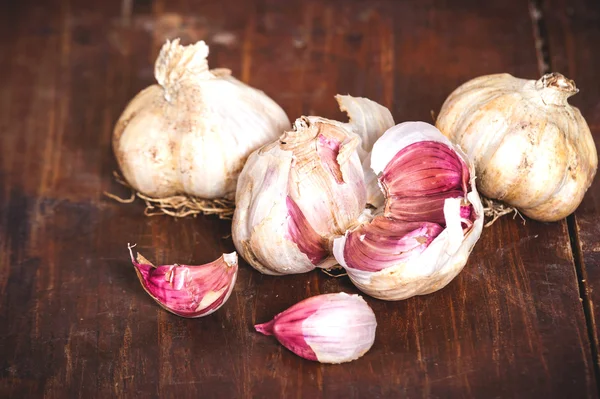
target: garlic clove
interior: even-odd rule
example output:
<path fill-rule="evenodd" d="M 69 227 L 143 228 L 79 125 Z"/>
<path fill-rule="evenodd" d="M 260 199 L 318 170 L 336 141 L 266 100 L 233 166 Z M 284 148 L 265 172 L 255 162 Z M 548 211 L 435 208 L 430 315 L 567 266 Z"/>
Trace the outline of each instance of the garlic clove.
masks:
<path fill-rule="evenodd" d="M 288 238 L 297 245 L 299 250 L 307 256 L 313 264 L 317 265 L 327 258 L 328 254 L 328 241 L 316 233 L 294 200 L 287 196 L 286 201 L 289 216 L 288 233 Z"/>
<path fill-rule="evenodd" d="M 443 231 L 443 227 L 436 223 L 422 222 L 401 222 L 381 216 L 377 216 L 370 223 L 361 226 L 355 230 L 347 233 L 343 256 L 345 264 L 349 268 L 374 272 L 382 270 L 401 262 L 406 262 L 422 253 L 437 236 Z"/>
<path fill-rule="evenodd" d="M 255 326 L 256 330 L 265 335 L 273 335 L 284 346 L 296 354 L 306 359 L 326 363 L 342 363 L 356 360 L 369 350 L 373 344 L 377 325 L 374 313 L 365 301 L 359 295 L 349 295 L 345 293 L 335 293 L 315 296 L 304 300 L 277 315 L 269 322 L 261 324 Z"/>
<path fill-rule="evenodd" d="M 128 246 L 130 251 L 131 259 L 141 284 L 146 292 L 162 307 L 170 312 L 183 317 L 194 318 L 206 316 L 217 310 L 227 301 L 234 287 L 238 270 L 237 253 L 224 254 L 218 259 L 205 265 L 191 266 L 175 264 L 155 267 L 138 253 L 137 260 L 133 255 L 132 246 Z"/>
<path fill-rule="evenodd" d="M 391 196 L 391 200 L 385 204 L 384 215 L 393 219 L 408 222 L 423 222 L 427 221 L 440 224 L 445 226 L 445 219 L 443 211 L 445 200 L 449 198 L 460 198 L 464 197 L 464 191 L 455 189 L 439 193 L 436 193 L 421 197 L 413 196 Z"/>
<path fill-rule="evenodd" d="M 399 151 L 383 170 L 380 181 L 387 195 L 402 196 L 424 196 L 461 188 L 465 191 L 469 173 L 465 164 L 451 147 L 435 141 L 422 141 L 410 145 Z"/>
<path fill-rule="evenodd" d="M 378 298 L 388 300 L 398 300 L 439 290 L 447 284 L 462 270 L 473 247 L 480 235 L 483 225 L 483 209 L 475 187 L 474 169 L 466 163 L 464 154 L 433 126 L 422 122 L 405 122 L 390 129 L 375 143 L 371 156 L 371 167 L 379 177 L 379 182 L 385 197 L 383 213 L 373 219 L 335 239 L 333 243 L 333 253 L 335 258 L 346 270 L 353 283 L 365 293 Z"/>
<path fill-rule="evenodd" d="M 390 262 L 388 267 L 375 272 L 351 267 L 346 263 L 345 250 L 348 235 L 340 237 L 334 240 L 333 249 L 334 256 L 341 266 L 345 268 L 352 282 L 362 291 L 376 298 L 387 300 L 401 300 L 417 295 L 424 295 L 438 290 L 444 287 L 458 275 L 466 263 L 469 255 L 480 235 L 483 227 L 483 209 L 476 191 L 471 191 L 467 196 L 474 209 L 477 218 L 466 233 L 463 232 L 463 223 L 461 217 L 461 206 L 462 200 L 453 198 L 446 200 L 444 211 L 446 218 L 446 228 L 430 242 L 428 246 L 419 254 L 399 261 Z M 356 248 L 355 251 L 359 251 L 363 248 Z"/>

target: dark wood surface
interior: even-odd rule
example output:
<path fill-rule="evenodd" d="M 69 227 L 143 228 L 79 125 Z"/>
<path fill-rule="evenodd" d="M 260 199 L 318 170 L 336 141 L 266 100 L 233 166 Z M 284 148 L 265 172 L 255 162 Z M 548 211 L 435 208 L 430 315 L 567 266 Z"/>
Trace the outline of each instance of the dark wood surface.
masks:
<path fill-rule="evenodd" d="M 242 262 L 236 287 L 226 306 L 211 316 L 196 320 L 183 319 L 161 310 L 143 291 L 128 260 L 127 242 L 137 242 L 139 251 L 156 263 L 205 263 L 232 249 L 229 222 L 207 217 L 180 219 L 142 216 L 143 204 L 120 205 L 102 196 L 104 190 L 126 194 L 111 178 L 116 166 L 110 146 L 113 125 L 130 97 L 152 82 L 153 61 L 164 38 L 181 37 L 185 43 L 203 39 L 211 46 L 210 65 L 230 67 L 238 78 L 266 91 L 294 118 L 304 113 L 341 118 L 332 95 L 339 93 L 366 96 L 389 106 L 396 120 L 431 120 L 430 110 L 437 111 L 448 94 L 467 79 L 486 73 L 508 72 L 520 77 L 537 78 L 547 65 L 574 78 L 582 90 L 572 101 L 581 108 L 597 138 L 600 133 L 600 93 L 597 44 L 600 40 L 600 4 L 591 0 L 526 2 L 516 1 L 321 1 L 313 0 L 127 1 L 4 1 L 0 14 L 0 396 L 20 398 L 109 397 L 310 397 L 474 397 L 478 398 L 537 397 L 576 398 L 597 397 L 597 332 L 593 320 L 599 320 L 600 267 L 599 242 L 600 186 L 597 181 L 576 214 L 567 220 L 548 224 L 504 218 L 485 230 L 464 271 L 447 287 L 434 294 L 393 303 L 367 298 L 379 322 L 375 345 L 362 359 L 345 365 L 322 365 L 300 359 L 251 327 L 310 295 L 337 291 L 356 292 L 347 278 L 333 279 L 317 271 L 304 275 L 281 277 L 263 276 Z"/>
<path fill-rule="evenodd" d="M 576 81 L 581 91 L 571 102 L 581 109 L 587 120 L 595 139 L 596 147 L 600 149 L 600 84 L 597 69 L 591 66 L 600 64 L 600 56 L 597 43 L 600 43 L 600 8 L 596 2 L 588 0 L 566 1 L 553 0 L 547 4 L 545 8 L 549 37 L 549 61 L 552 67 L 564 71 Z M 574 247 L 575 260 L 580 271 L 581 288 L 592 344 L 594 348 L 594 360 L 598 374 L 598 352 L 600 333 L 597 326 L 600 321 L 600 182 L 597 178 L 586 195 L 583 202 L 574 215 L 569 218 Z"/>

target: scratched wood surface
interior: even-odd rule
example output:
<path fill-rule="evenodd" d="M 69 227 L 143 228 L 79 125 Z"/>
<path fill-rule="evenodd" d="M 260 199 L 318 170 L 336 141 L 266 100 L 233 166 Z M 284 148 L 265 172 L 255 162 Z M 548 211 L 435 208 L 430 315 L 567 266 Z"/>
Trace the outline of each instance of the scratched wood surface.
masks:
<path fill-rule="evenodd" d="M 201 320 L 184 320 L 162 310 L 141 290 L 127 256 L 126 243 L 136 241 L 138 250 L 155 263 L 203 263 L 234 249 L 229 236 L 230 223 L 209 217 L 176 220 L 166 217 L 144 218 L 142 204 L 121 205 L 102 197 L 104 189 L 126 195 L 110 176 L 116 165 L 110 147 L 112 126 L 130 97 L 153 81 L 152 64 L 164 39 L 179 37 L 186 43 L 204 38 L 211 46 L 210 65 L 228 67 L 241 79 L 267 92 L 294 118 L 304 113 L 341 118 L 332 96 L 337 93 L 367 96 L 390 107 L 396 120 L 429 120 L 455 86 L 477 75 L 506 71 L 521 77 L 537 78 L 541 67 L 528 3 L 517 1 L 327 1 L 307 0 L 135 1 L 34 0 L 3 3 L 0 13 L 0 397 L 179 397 L 425 397 L 597 397 L 592 351 L 579 286 L 567 221 L 549 224 L 503 219 L 485 231 L 464 271 L 447 287 L 435 294 L 392 303 L 367 298 L 379 322 L 375 345 L 362 359 L 342 366 L 321 365 L 298 358 L 267 337 L 255 333 L 252 327 L 307 296 L 336 291 L 357 292 L 346 278 L 332 279 L 317 271 L 301 276 L 264 277 L 242 262 L 235 290 L 224 308 Z M 587 85 L 577 101 L 598 132 L 598 87 L 591 64 L 598 59 L 592 48 L 598 37 L 598 5 L 579 1 L 574 18 L 565 4 L 557 0 L 553 18 L 575 22 L 547 30 L 557 43 L 552 62 Z M 574 217 L 583 245 L 583 257 L 588 275 L 600 262 L 590 243 L 597 243 L 598 188 Z"/>
<path fill-rule="evenodd" d="M 597 50 L 600 41 L 600 8 L 596 1 L 582 0 L 572 2 L 554 0 L 549 2 L 544 10 L 548 27 L 550 64 L 552 68 L 565 71 L 577 84 L 581 91 L 570 101 L 578 107 L 586 118 L 595 139 L 596 147 L 600 149 L 600 85 L 598 81 L 597 68 L 592 67 L 600 64 L 600 57 Z M 574 239 L 576 260 L 581 271 L 581 287 L 594 349 L 594 361 L 598 371 L 598 351 L 600 334 L 598 328 L 600 316 L 600 182 L 598 176 L 588 192 L 582 204 L 571 219 L 571 228 Z"/>

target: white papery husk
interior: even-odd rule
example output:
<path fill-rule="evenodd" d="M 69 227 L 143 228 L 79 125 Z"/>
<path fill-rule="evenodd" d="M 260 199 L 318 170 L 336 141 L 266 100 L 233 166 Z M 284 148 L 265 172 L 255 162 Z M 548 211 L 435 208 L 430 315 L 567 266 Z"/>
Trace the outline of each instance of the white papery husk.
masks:
<path fill-rule="evenodd" d="M 463 269 L 474 246 L 482 232 L 484 218 L 483 207 L 476 188 L 474 167 L 463 152 L 431 125 L 423 123 L 420 131 L 406 133 L 402 130 L 407 126 L 404 122 L 388 130 L 373 146 L 371 167 L 375 174 L 379 174 L 400 150 L 409 145 L 421 141 L 437 141 L 452 147 L 469 167 L 471 191 L 467 195 L 468 201 L 472 204 L 476 217 L 472 228 L 464 235 L 460 219 L 461 199 L 453 198 L 445 200 L 444 211 L 446 227 L 421 254 L 376 272 L 360 270 L 349 267 L 344 260 L 344 250 L 347 234 L 334 240 L 333 253 L 336 259 L 345 270 L 353 283 L 362 291 L 371 296 L 385 300 L 401 300 L 417 295 L 425 295 L 436 291 L 446 286 Z"/>

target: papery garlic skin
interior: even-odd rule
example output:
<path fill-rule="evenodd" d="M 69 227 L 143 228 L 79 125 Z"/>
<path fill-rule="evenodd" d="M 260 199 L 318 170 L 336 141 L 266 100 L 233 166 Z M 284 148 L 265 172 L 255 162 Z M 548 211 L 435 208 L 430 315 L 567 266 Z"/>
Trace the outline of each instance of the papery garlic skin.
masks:
<path fill-rule="evenodd" d="M 372 346 L 374 342 L 377 323 L 373 311 L 360 296 L 343 293 L 318 295 L 302 301 L 276 316 L 272 321 L 255 326 L 256 330 L 266 335 L 274 335 L 281 344 L 296 354 L 306 359 L 326 363 L 338 364 L 358 359 L 366 353 Z"/>
<path fill-rule="evenodd" d="M 228 300 L 236 281 L 238 269 L 237 253 L 223 254 L 219 259 L 207 264 L 195 266 L 177 265 L 179 264 L 160 266 L 156 267 L 139 254 L 135 259 L 130 246 L 131 259 L 141 284 L 146 292 L 162 307 L 166 310 L 177 315 L 188 318 L 196 318 L 210 315 L 221 307 Z"/>
<path fill-rule="evenodd" d="M 209 70 L 207 62 L 208 46 L 202 41 L 190 46 L 182 46 L 175 40 L 164 45 L 155 63 L 155 76 L 159 84 L 144 89 L 128 104 L 115 127 L 113 135 L 113 148 L 120 168 L 127 182 L 136 190 L 151 197 L 160 198 L 178 194 L 187 194 L 207 199 L 222 198 L 233 198 L 239 174 L 249 154 L 261 146 L 276 139 L 282 132 L 290 127 L 290 123 L 284 111 L 263 92 L 250 87 L 231 76 L 229 70 L 221 69 Z"/>
<path fill-rule="evenodd" d="M 476 78 L 457 88 L 446 100 L 437 119 L 436 126 L 448 137 L 465 151 L 475 166 L 478 175 L 477 186 L 481 193 L 487 197 L 500 200 L 519 209 L 524 214 L 539 221 L 555 221 L 570 215 L 580 204 L 596 173 L 598 160 L 595 145 L 587 123 L 577 108 L 569 105 L 567 99 L 578 92 L 573 81 L 558 73 L 549 73 L 537 81 L 516 78 L 508 74 L 489 75 Z"/>
<path fill-rule="evenodd" d="M 368 224 L 353 229 L 344 236 L 335 239 L 333 246 L 334 257 L 346 271 L 354 284 L 362 291 L 376 298 L 387 300 L 400 300 L 437 291 L 447 285 L 463 268 L 467 261 L 469 255 L 480 236 L 483 226 L 483 208 L 475 186 L 475 174 L 471 165 L 470 169 L 469 192 L 458 197 L 445 199 L 443 209 L 445 226 L 436 228 L 436 224 L 423 221 L 428 230 L 414 230 L 415 240 L 421 240 L 410 246 L 409 237 L 404 236 L 398 240 L 398 255 L 390 258 L 388 268 L 372 262 L 365 263 L 363 267 L 352 267 L 346 260 L 345 254 L 348 236 L 363 229 L 369 232 L 372 227 Z M 374 172 L 381 177 L 386 168 L 403 149 L 416 143 L 437 142 L 449 147 L 467 164 L 466 156 L 433 126 L 423 122 L 406 122 L 389 129 L 373 146 L 371 166 Z M 371 223 L 377 222 L 378 218 L 386 218 L 384 212 L 389 206 L 390 197 L 386 197 L 386 205 Z M 377 251 L 375 247 L 357 247 L 361 251 Z M 473 210 L 465 215 L 464 209 L 465 200 Z M 399 219 L 388 219 L 386 223 L 408 223 Z M 372 244 L 365 242 L 364 245 L 384 245 L 384 243 Z M 467 229 L 462 228 L 465 222 L 469 224 Z M 410 250 L 405 256 L 401 251 Z M 412 184 L 405 184 L 409 189 Z M 465 216 L 471 218 L 465 221 Z M 389 234 L 394 234 L 391 228 Z"/>
<path fill-rule="evenodd" d="M 386 107 L 365 98 L 357 98 L 347 95 L 336 95 L 336 99 L 339 105 L 340 109 L 349 115 L 350 121 L 346 124 L 350 130 L 359 136 L 361 140 L 361 145 L 357 148 L 360 159 L 363 163 L 363 171 L 365 178 L 365 183 L 367 190 L 367 203 L 375 207 L 381 206 L 384 201 L 383 195 L 379 189 L 377 182 L 377 177 L 370 167 L 370 155 L 373 145 L 382 134 L 396 124 L 390 112 Z"/>
<path fill-rule="evenodd" d="M 366 112 L 380 106 L 367 99 L 353 97 L 348 110 L 351 120 L 363 121 L 355 128 L 362 136 L 354 133 L 352 122 L 344 123 L 318 117 L 301 117 L 295 121 L 294 130 L 284 133 L 279 140 L 256 151 L 249 158 L 239 178 L 236 199 L 236 208 L 232 225 L 232 237 L 237 250 L 245 260 L 262 273 L 276 275 L 308 272 L 317 267 L 328 267 L 335 261 L 330 257 L 329 240 L 334 236 L 343 234 L 356 220 L 364 209 L 366 202 L 366 191 L 362 166 L 357 149 L 374 129 L 363 119 L 353 117 L 355 112 Z M 381 121 L 373 121 L 378 127 Z M 339 96 L 338 101 L 347 97 Z"/>

